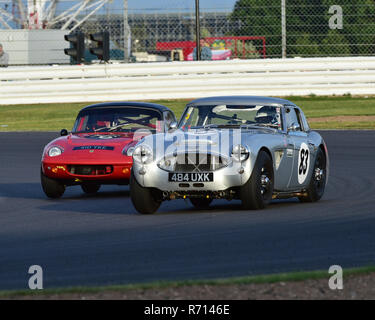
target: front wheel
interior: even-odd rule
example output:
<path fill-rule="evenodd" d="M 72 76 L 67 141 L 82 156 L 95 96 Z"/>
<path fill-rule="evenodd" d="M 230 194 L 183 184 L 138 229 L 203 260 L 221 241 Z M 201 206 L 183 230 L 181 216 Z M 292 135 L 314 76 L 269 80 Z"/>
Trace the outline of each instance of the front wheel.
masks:
<path fill-rule="evenodd" d="M 302 202 L 315 202 L 321 199 L 324 193 L 326 182 L 327 175 L 326 160 L 325 154 L 323 153 L 322 149 L 319 148 L 317 152 L 314 168 L 312 174 L 309 185 L 306 191 L 306 196 L 300 196 L 299 199 Z"/>
<path fill-rule="evenodd" d="M 273 192 L 274 182 L 274 178 L 273 163 L 271 158 L 268 153 L 262 150 L 259 153 L 251 175 L 249 179 L 240 189 L 240 195 L 242 203 L 243 208 L 252 210 L 261 209 L 265 208 L 271 201 Z"/>
<path fill-rule="evenodd" d="M 93 194 L 99 191 L 99 190 L 101 186 L 102 185 L 96 184 L 82 184 L 81 187 L 84 192 L 88 194 Z"/>
<path fill-rule="evenodd" d="M 143 187 L 138 183 L 134 176 L 133 171 L 132 171 L 130 179 L 130 194 L 131 200 L 135 208 L 139 213 L 144 214 L 151 214 L 157 211 L 160 206 L 161 202 L 156 199 L 152 192 L 152 189 Z"/>
<path fill-rule="evenodd" d="M 52 179 L 44 175 L 42 171 L 41 172 L 41 182 L 42 188 L 47 197 L 57 199 L 55 198 L 59 198 L 64 194 L 65 190 L 65 185 L 59 182 L 58 180 Z"/>
<path fill-rule="evenodd" d="M 201 198 L 190 198 L 190 201 L 195 208 L 200 209 L 208 209 L 210 204 L 211 204 L 212 200 L 213 199 Z"/>

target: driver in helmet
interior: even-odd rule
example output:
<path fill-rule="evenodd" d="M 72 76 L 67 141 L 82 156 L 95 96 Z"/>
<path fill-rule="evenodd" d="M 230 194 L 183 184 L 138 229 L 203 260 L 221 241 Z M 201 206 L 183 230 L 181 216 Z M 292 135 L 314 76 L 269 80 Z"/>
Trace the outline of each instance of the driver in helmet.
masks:
<path fill-rule="evenodd" d="M 258 110 L 255 117 L 255 121 L 260 124 L 267 124 L 278 125 L 279 123 L 279 118 L 277 113 L 276 112 L 275 107 L 268 106 L 264 106 Z"/>

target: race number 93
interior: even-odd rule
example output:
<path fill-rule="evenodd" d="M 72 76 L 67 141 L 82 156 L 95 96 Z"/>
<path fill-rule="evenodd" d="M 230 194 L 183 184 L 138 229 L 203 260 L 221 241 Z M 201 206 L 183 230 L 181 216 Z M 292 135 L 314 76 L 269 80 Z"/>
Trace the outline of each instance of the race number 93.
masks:
<path fill-rule="evenodd" d="M 308 147 L 306 143 L 302 143 L 299 151 L 298 162 L 298 180 L 299 184 L 303 184 L 305 181 L 307 177 L 309 171 L 310 159 L 310 152 Z"/>

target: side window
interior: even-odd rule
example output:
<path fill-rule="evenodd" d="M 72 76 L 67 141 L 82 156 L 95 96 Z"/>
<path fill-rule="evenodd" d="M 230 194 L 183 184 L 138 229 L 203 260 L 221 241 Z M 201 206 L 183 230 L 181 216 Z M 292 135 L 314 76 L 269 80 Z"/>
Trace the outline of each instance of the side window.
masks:
<path fill-rule="evenodd" d="M 300 126 L 302 122 L 302 127 L 304 131 L 309 131 L 310 129 L 309 125 L 306 118 L 304 114 L 300 109 L 296 109 L 297 114 L 299 119 L 300 124 Z"/>
<path fill-rule="evenodd" d="M 164 126 L 166 131 L 168 130 L 170 125 L 174 120 L 174 118 L 171 112 L 167 111 L 165 112 L 164 113 L 164 122 L 165 120 Z"/>
<path fill-rule="evenodd" d="M 172 122 L 176 122 L 177 121 L 175 115 L 170 111 L 168 111 L 169 115 L 172 120 Z"/>
<path fill-rule="evenodd" d="M 301 128 L 299 131 L 303 128 L 300 120 L 296 112 L 296 110 L 294 107 L 288 106 L 287 106 L 285 110 L 286 110 L 285 114 L 286 120 L 286 128 L 288 128 L 294 123 L 299 124 L 300 128 Z"/>
<path fill-rule="evenodd" d="M 187 128 L 193 127 L 198 125 L 199 117 L 199 113 L 198 109 L 193 107 L 189 107 L 189 108 L 183 116 L 184 117 L 182 120 Z"/>

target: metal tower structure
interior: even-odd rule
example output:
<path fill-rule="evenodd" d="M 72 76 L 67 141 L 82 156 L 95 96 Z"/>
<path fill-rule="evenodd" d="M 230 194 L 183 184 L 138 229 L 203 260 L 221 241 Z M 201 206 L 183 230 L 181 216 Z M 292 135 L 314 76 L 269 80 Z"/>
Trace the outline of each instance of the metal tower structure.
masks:
<path fill-rule="evenodd" d="M 0 0 L 0 29 L 59 29 L 64 30 L 68 29 L 72 31 L 81 25 L 107 3 L 113 0 L 79 0 L 75 1 L 53 0 Z M 62 9 L 57 13 L 56 7 L 60 4 Z"/>

